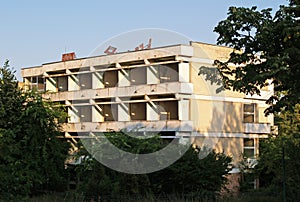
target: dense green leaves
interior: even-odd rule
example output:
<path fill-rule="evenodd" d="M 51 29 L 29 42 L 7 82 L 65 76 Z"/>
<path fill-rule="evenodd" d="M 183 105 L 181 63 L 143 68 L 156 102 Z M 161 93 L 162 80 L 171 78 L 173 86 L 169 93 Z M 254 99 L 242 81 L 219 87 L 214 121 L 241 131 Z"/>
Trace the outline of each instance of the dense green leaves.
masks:
<path fill-rule="evenodd" d="M 231 161 L 230 157 L 220 153 L 211 152 L 203 159 L 199 159 L 200 148 L 194 148 L 190 146 L 186 153 L 176 162 L 163 170 L 147 174 L 140 174 L 136 175 L 118 172 L 104 166 L 95 160 L 82 147 L 77 156 L 88 156 L 82 165 L 77 165 L 77 171 L 79 179 L 78 191 L 82 191 L 87 198 L 90 197 L 96 199 L 100 196 L 103 200 L 104 198 L 121 200 L 121 196 L 133 197 L 137 196 L 146 196 L 150 198 L 168 195 L 172 195 L 204 199 L 204 198 L 211 199 L 215 198 L 223 185 L 226 184 L 226 176 L 228 172 L 228 166 Z M 156 136 L 149 139 L 139 139 L 133 138 L 125 134 L 112 132 L 106 135 L 114 145 L 128 152 L 142 154 L 155 152 L 170 143 L 169 142 Z M 72 164 L 68 167 L 72 170 Z"/>
<path fill-rule="evenodd" d="M 300 175 L 300 163 L 298 159 L 300 158 L 300 105 L 296 105 L 293 113 L 287 111 L 276 114 L 276 122 L 279 128 L 279 136 L 273 136 L 261 142 L 259 163 L 256 168 L 256 172 L 260 179 L 260 183 L 262 187 L 266 189 L 270 192 L 277 193 L 282 193 L 283 189 L 283 183 L 285 180 L 287 191 L 287 198 L 291 201 L 297 201 L 300 197 L 299 193 Z M 283 169 L 283 148 L 284 150 L 284 157 L 285 171 L 286 175 L 284 178 Z"/>
<path fill-rule="evenodd" d="M 69 147 L 67 143 L 57 138 L 60 134 L 59 121 L 64 116 L 60 109 L 56 107 L 50 102 L 45 102 L 39 94 L 31 91 L 23 92 L 18 88 L 18 84 L 7 62 L 0 69 L 0 180 L 0 199 L 20 200 L 44 190 L 60 190 L 62 186 L 66 186 L 66 181 L 63 177 L 64 169 L 64 162 L 67 156 Z"/>
<path fill-rule="evenodd" d="M 240 92 L 252 94 L 259 94 L 261 88 L 270 84 L 274 84 L 274 90 L 279 93 L 270 97 L 268 103 L 273 104 L 266 111 L 267 114 L 277 111 L 292 109 L 300 100 L 300 94 L 299 90 L 300 84 L 300 26 L 295 10 L 299 10 L 299 5 L 298 1 L 293 1 L 296 5 L 286 6 L 281 6 L 274 16 L 271 15 L 271 9 L 266 9 L 258 11 L 256 7 L 248 8 L 229 7 L 228 18 L 220 22 L 214 31 L 219 33 L 218 44 L 223 44 L 233 48 L 233 51 L 227 61 L 222 61 L 216 60 L 215 63 L 220 71 L 222 78 L 223 84 L 226 89 L 232 89 Z M 234 64 L 238 68 L 229 68 L 230 64 Z"/>
<path fill-rule="evenodd" d="M 217 40 L 219 44 L 224 44 L 234 49 L 227 61 L 222 61 L 216 60 L 215 63 L 221 75 L 221 79 L 224 88 L 233 90 L 249 94 L 260 94 L 262 88 L 271 84 L 274 85 L 275 94 L 270 96 L 267 102 L 270 106 L 265 112 L 266 114 L 275 113 L 275 123 L 279 128 L 279 135 L 272 135 L 267 139 L 260 141 L 260 155 L 258 165 L 255 167 L 254 172 L 260 179 L 260 185 L 267 192 L 275 196 L 280 193 L 284 196 L 283 191 L 284 183 L 286 186 L 286 195 L 288 200 L 293 201 L 299 200 L 299 187 L 300 179 L 299 175 L 300 139 L 300 120 L 299 118 L 300 88 L 300 23 L 299 19 L 300 13 L 300 0 L 290 0 L 289 6 L 281 6 L 274 16 L 271 15 L 271 10 L 269 9 L 258 11 L 256 7 L 248 8 L 241 8 L 233 7 L 229 8 L 228 17 L 219 23 L 215 30 L 219 35 Z M 208 74 L 207 69 L 202 68 L 199 73 Z M 283 161 L 283 150 L 285 152 Z"/>

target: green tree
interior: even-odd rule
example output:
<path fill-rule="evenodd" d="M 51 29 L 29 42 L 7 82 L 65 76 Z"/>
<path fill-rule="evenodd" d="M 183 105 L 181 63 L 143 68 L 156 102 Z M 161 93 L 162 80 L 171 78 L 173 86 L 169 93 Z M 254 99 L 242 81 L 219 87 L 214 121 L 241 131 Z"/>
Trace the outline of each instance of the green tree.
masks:
<path fill-rule="evenodd" d="M 191 146 L 188 150 L 180 159 L 170 166 L 165 169 L 152 174 L 152 179 L 154 179 L 154 183 L 161 187 L 159 191 L 165 193 L 179 195 L 183 195 L 187 197 L 206 199 L 213 199 L 217 197 L 217 194 L 221 189 L 227 182 L 228 166 L 232 159 L 228 156 L 222 153 L 217 153 L 214 151 L 209 152 L 205 158 L 201 159 L 199 157 L 201 150 L 198 146 L 195 148 Z"/>
<path fill-rule="evenodd" d="M 0 68 L 0 176 L 1 180 L 0 185 L 0 198 L 3 199 L 19 200 L 28 198 L 31 194 L 36 194 L 40 191 L 49 190 L 57 190 L 62 189 L 66 181 L 63 176 L 64 174 L 64 163 L 68 153 L 69 145 L 57 137 L 60 133 L 60 122 L 64 119 L 64 115 L 62 111 L 52 103 L 44 101 L 42 97 L 38 93 L 33 91 L 23 92 L 19 89 L 17 81 L 12 70 L 10 68 L 7 60 L 2 68 Z"/>
<path fill-rule="evenodd" d="M 271 106 L 265 111 L 266 115 L 273 112 L 275 116 L 275 124 L 279 126 L 279 135 L 271 135 L 270 138 L 261 141 L 260 146 L 260 155 L 259 162 L 254 171 L 260 178 L 261 186 L 264 187 L 273 194 L 283 193 L 283 188 L 286 184 L 286 195 L 290 201 L 296 201 L 300 198 L 298 193 L 299 185 L 299 167 L 297 159 L 299 158 L 300 150 L 299 139 L 299 113 L 300 93 L 299 89 L 300 85 L 300 37 L 300 0 L 290 0 L 289 5 L 280 7 L 273 17 L 270 9 L 266 9 L 258 11 L 256 7 L 248 8 L 244 8 L 230 7 L 227 18 L 219 23 L 215 29 L 219 36 L 217 40 L 218 44 L 223 44 L 232 48 L 232 53 L 227 61 L 222 61 L 216 60 L 215 64 L 218 68 L 224 88 L 251 94 L 260 94 L 260 89 L 271 84 L 274 84 L 275 95 L 271 95 L 267 102 Z M 202 67 L 200 73 L 209 74 Z M 285 157 L 283 162 L 283 148 L 285 151 Z M 283 163 L 285 163 L 285 170 Z"/>
<path fill-rule="evenodd" d="M 259 175 L 261 187 L 269 192 L 274 193 L 279 193 L 283 194 L 283 184 L 285 181 L 286 189 L 286 194 L 287 198 L 291 201 L 297 201 L 300 197 L 299 193 L 300 175 L 299 169 L 300 163 L 298 160 L 300 156 L 300 106 L 298 103 L 292 112 L 286 111 L 280 113 L 276 115 L 276 123 L 279 129 L 279 135 L 272 135 L 267 139 L 261 142 L 259 163 L 255 169 L 256 175 Z M 284 166 L 283 163 L 283 155 L 282 150 L 284 148 Z"/>
<path fill-rule="evenodd" d="M 80 180 L 78 189 L 84 193 L 88 197 L 92 197 L 96 199 L 100 196 L 102 199 L 115 197 L 117 199 L 122 196 L 132 197 L 137 196 L 145 196 L 152 197 L 166 194 L 169 195 L 204 198 L 205 197 L 210 199 L 216 197 L 216 194 L 226 182 L 225 176 L 228 172 L 228 166 L 232 159 L 224 154 L 218 154 L 214 152 L 209 153 L 206 158 L 199 159 L 200 148 L 193 148 L 191 145 L 184 155 L 176 162 L 165 169 L 151 173 L 145 174 L 130 174 L 118 172 L 104 166 L 92 158 L 92 156 L 82 147 L 77 155 L 81 157 L 88 156 L 82 165 L 77 165 L 77 170 Z M 175 144 L 174 142 L 170 143 L 158 136 L 154 136 L 148 139 L 138 139 L 122 133 L 116 132 L 105 134 L 111 142 L 119 148 L 125 151 L 138 154 L 152 153 L 164 147 L 168 144 Z M 106 154 L 102 148 L 103 154 L 108 158 L 115 159 L 110 153 Z M 123 159 L 119 161 L 123 163 L 129 159 Z M 96 146 L 104 146 L 99 142 Z M 179 151 L 178 147 L 175 148 Z"/>
<path fill-rule="evenodd" d="M 274 16 L 271 15 L 271 9 L 265 9 L 258 11 L 256 7 L 249 8 L 237 7 L 230 7 L 227 18 L 219 23 L 214 30 L 219 36 L 216 42 L 234 48 L 227 61 L 222 61 L 216 60 L 215 63 L 219 70 L 223 81 L 223 87 L 248 94 L 260 94 L 260 89 L 274 83 L 274 89 L 277 94 L 269 97 L 268 102 L 271 106 L 266 110 L 266 114 L 278 111 L 292 109 L 300 100 L 300 56 L 300 43 L 299 0 L 294 0 L 287 6 L 281 6 Z M 236 67 L 229 67 L 233 63 Z"/>

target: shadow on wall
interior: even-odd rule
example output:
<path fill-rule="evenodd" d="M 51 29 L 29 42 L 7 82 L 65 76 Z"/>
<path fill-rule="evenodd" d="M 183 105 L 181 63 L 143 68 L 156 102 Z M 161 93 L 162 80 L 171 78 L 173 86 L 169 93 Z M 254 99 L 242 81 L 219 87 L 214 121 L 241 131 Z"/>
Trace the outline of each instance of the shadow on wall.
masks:
<path fill-rule="evenodd" d="M 243 122 L 242 109 L 243 105 L 240 103 L 226 102 L 222 108 L 225 111 L 220 111 L 220 107 L 213 106 L 211 118 L 206 128 L 207 133 L 203 133 L 207 136 L 205 137 L 195 137 L 194 144 L 198 145 L 201 147 L 207 147 L 213 149 L 217 152 L 225 153 L 227 155 L 233 157 L 233 165 L 238 167 L 238 163 L 242 160 L 241 155 L 243 151 L 243 138 L 232 137 L 239 134 L 243 134 Z"/>

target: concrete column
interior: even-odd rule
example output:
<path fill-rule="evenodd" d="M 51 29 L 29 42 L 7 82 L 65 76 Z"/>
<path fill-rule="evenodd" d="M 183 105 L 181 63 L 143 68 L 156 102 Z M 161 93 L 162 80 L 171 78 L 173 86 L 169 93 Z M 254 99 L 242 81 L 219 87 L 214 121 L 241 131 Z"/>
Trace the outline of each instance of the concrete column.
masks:
<path fill-rule="evenodd" d="M 77 111 L 76 107 L 70 106 L 72 107 L 68 107 L 68 113 L 69 119 L 69 123 L 76 123 L 80 122 L 80 118 L 78 114 L 78 109 Z"/>
<path fill-rule="evenodd" d="M 46 78 L 46 91 L 55 92 L 57 92 L 57 87 L 56 89 L 57 83 L 57 82 L 55 78 L 48 77 L 50 78 Z"/>
<path fill-rule="evenodd" d="M 104 88 L 103 77 L 103 71 L 102 73 L 100 72 L 94 72 L 92 75 L 92 87 L 93 89 Z"/>
<path fill-rule="evenodd" d="M 104 122 L 103 110 L 99 105 L 96 105 L 92 106 L 92 122 Z"/>
<path fill-rule="evenodd" d="M 124 86 L 130 86 L 129 70 L 124 69 L 120 69 L 122 70 L 118 71 L 118 85 L 119 87 Z"/>
<path fill-rule="evenodd" d="M 159 80 L 158 75 L 159 77 L 158 73 L 159 75 L 158 71 L 158 67 L 156 66 L 150 66 L 146 68 L 147 80 L 147 84 L 155 84 L 159 83 Z"/>
<path fill-rule="evenodd" d="M 25 76 L 24 81 L 24 85 L 25 83 L 24 88 L 24 90 L 29 90 L 31 87 L 31 77 L 27 77 L 27 79 Z"/>
<path fill-rule="evenodd" d="M 68 78 L 68 90 L 71 91 L 80 90 L 79 84 L 79 80 L 77 76 L 75 75 L 69 75 Z"/>
<path fill-rule="evenodd" d="M 179 82 L 190 82 L 190 70 L 189 63 L 180 63 L 178 64 L 179 78 Z"/>
<path fill-rule="evenodd" d="M 118 113 L 117 117 L 118 121 L 130 121 L 129 108 L 129 104 L 127 103 L 123 103 L 121 102 L 121 103 L 117 105 L 117 113 Z M 116 97 L 116 101 L 118 102 L 122 101 L 119 97 Z"/>
<path fill-rule="evenodd" d="M 178 103 L 178 116 L 179 120 L 189 120 L 189 111 L 190 113 L 189 106 L 189 100 L 179 100 Z"/>
<path fill-rule="evenodd" d="M 159 117 L 157 105 L 156 105 L 152 102 L 148 102 L 150 103 L 146 103 L 146 120 L 151 121 L 159 120 Z"/>

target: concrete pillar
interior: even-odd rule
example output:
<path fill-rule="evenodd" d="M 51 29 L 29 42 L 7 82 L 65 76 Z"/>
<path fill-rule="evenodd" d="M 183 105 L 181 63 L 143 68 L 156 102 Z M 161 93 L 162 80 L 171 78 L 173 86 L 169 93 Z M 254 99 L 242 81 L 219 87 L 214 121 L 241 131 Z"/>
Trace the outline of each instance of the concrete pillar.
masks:
<path fill-rule="evenodd" d="M 178 116 L 179 120 L 189 120 L 189 111 L 190 113 L 189 106 L 189 100 L 179 100 L 178 103 Z"/>
<path fill-rule="evenodd" d="M 129 104 L 127 103 L 122 103 L 118 105 L 118 121 L 130 121 L 129 110 Z"/>
<path fill-rule="evenodd" d="M 158 71 L 158 67 L 156 66 L 149 66 L 149 68 L 148 66 L 146 70 L 147 78 L 147 84 L 155 84 L 159 83 L 159 77 L 158 79 L 159 74 Z"/>
<path fill-rule="evenodd" d="M 124 86 L 130 86 L 129 70 L 124 69 L 120 69 L 122 70 L 118 71 L 118 85 L 119 87 Z"/>
<path fill-rule="evenodd" d="M 24 90 L 29 90 L 31 87 L 31 77 L 25 77 L 24 80 Z"/>
<path fill-rule="evenodd" d="M 129 103 L 122 103 L 122 102 L 118 104 L 117 107 L 117 117 L 118 121 L 130 121 L 129 108 Z M 123 101 L 118 97 L 116 97 L 116 101 L 118 102 Z"/>
<path fill-rule="evenodd" d="M 68 113 L 69 119 L 69 123 L 76 123 L 80 122 L 80 118 L 78 114 L 78 109 L 75 108 L 77 107 L 70 106 L 72 107 L 68 107 Z"/>
<path fill-rule="evenodd" d="M 103 110 L 99 105 L 96 105 L 92 106 L 92 122 L 104 122 Z"/>
<path fill-rule="evenodd" d="M 103 76 L 103 72 L 94 72 L 92 75 L 92 87 L 93 89 L 104 88 Z"/>
<path fill-rule="evenodd" d="M 57 84 L 57 80 L 54 78 L 49 77 L 47 78 L 46 79 L 46 91 L 55 92 L 57 92 L 57 87 L 56 89 Z"/>
<path fill-rule="evenodd" d="M 71 91 L 80 90 L 79 84 L 79 80 L 77 76 L 75 75 L 69 75 L 68 78 L 68 90 Z"/>
<path fill-rule="evenodd" d="M 152 102 L 148 102 L 150 103 L 146 103 L 146 120 L 151 121 L 159 120 L 159 117 L 157 105 L 156 105 Z"/>
<path fill-rule="evenodd" d="M 179 82 L 190 82 L 190 70 L 189 63 L 180 63 L 178 64 L 179 78 Z"/>

